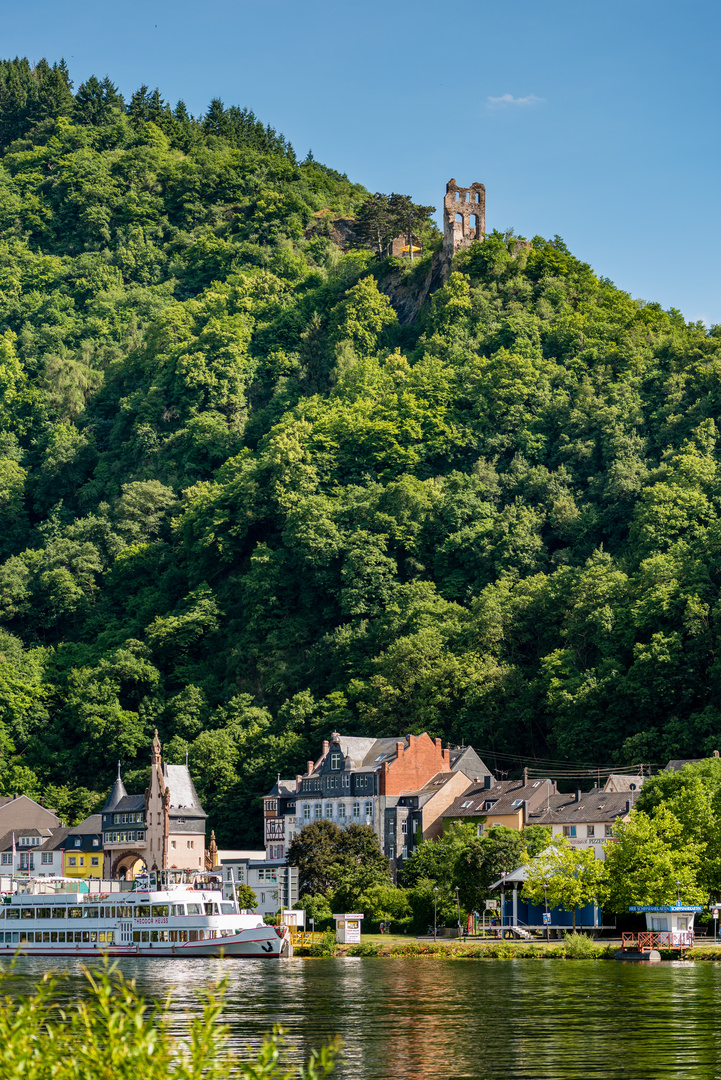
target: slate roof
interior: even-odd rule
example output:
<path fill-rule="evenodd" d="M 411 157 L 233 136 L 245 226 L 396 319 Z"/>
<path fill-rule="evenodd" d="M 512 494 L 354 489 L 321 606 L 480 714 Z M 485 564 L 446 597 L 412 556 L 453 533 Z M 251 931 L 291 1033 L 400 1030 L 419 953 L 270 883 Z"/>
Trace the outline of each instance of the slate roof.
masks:
<path fill-rule="evenodd" d="M 611 823 L 618 818 L 626 815 L 633 804 L 633 792 L 606 792 L 599 788 L 594 788 L 590 792 L 580 792 L 580 799 L 573 793 L 551 795 L 549 799 L 550 809 L 546 809 L 546 803 L 529 814 L 528 824 L 545 825 L 587 823 Z"/>
<path fill-rule="evenodd" d="M 476 817 L 480 815 L 504 815 L 517 813 L 521 808 L 522 801 L 538 800 L 542 798 L 545 804 L 547 785 L 546 780 L 534 781 L 525 785 L 522 780 L 501 781 L 490 788 L 485 788 L 483 784 L 473 784 L 453 802 L 443 814 L 444 818 Z M 493 805 L 488 809 L 482 809 L 487 801 L 493 801 Z M 555 793 L 555 784 L 551 784 L 551 790 Z"/>
<path fill-rule="evenodd" d="M 145 806 L 145 799 L 144 795 L 125 795 L 112 809 L 113 813 L 124 811 L 135 811 L 144 810 Z M 105 812 L 105 807 L 102 811 Z"/>
<path fill-rule="evenodd" d="M 76 835 L 83 835 L 100 834 L 102 831 L 102 817 L 101 812 L 90 816 L 72 828 L 70 832 Z"/>
<path fill-rule="evenodd" d="M 296 781 L 288 779 L 279 779 L 267 795 L 284 798 L 295 797 L 296 793 Z"/>
<path fill-rule="evenodd" d="M 604 785 L 603 790 L 607 792 L 614 792 L 631 791 L 640 789 L 644 782 L 645 777 L 636 775 L 624 774 L 610 774 Z"/>
<path fill-rule="evenodd" d="M 686 764 L 695 764 L 708 759 L 702 758 L 700 759 L 670 759 L 665 768 L 665 771 L 680 771 Z"/>
<path fill-rule="evenodd" d="M 487 775 L 491 775 L 493 784 L 495 779 L 490 769 L 486 766 L 473 747 L 451 747 L 449 752 L 452 772 L 464 772 L 470 780 L 480 779 Z"/>
<path fill-rule="evenodd" d="M 184 765 L 173 765 L 163 764 L 163 770 L 164 780 L 170 791 L 170 800 L 169 817 L 183 817 L 206 818 L 207 816 L 201 805 L 188 768 Z"/>
<path fill-rule="evenodd" d="M 105 804 L 102 809 L 102 812 L 109 812 L 117 809 L 120 802 L 128 794 L 126 790 L 120 775 L 120 766 L 118 766 L 118 774 L 112 789 Z"/>
<path fill-rule="evenodd" d="M 33 852 L 55 850 L 63 846 L 71 830 L 65 827 L 49 829 L 31 829 L 13 830 L 18 854 L 29 850 Z M 17 843 L 20 836 L 40 836 L 44 838 L 42 844 L 31 846 L 22 846 Z M 13 837 L 12 830 L 0 837 L 0 851 L 12 851 Z"/>

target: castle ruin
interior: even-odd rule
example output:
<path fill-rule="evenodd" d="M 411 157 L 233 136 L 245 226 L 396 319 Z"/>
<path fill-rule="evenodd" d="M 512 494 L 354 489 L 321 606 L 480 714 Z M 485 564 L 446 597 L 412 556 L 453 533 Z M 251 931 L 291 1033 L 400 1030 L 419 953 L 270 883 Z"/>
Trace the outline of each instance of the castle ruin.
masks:
<path fill-rule="evenodd" d="M 443 253 L 444 259 L 449 262 L 458 250 L 470 245 L 474 241 L 482 241 L 485 233 L 485 186 L 477 181 L 467 188 L 459 187 L 453 178 L 446 184 L 446 194 L 444 200 L 444 230 Z"/>

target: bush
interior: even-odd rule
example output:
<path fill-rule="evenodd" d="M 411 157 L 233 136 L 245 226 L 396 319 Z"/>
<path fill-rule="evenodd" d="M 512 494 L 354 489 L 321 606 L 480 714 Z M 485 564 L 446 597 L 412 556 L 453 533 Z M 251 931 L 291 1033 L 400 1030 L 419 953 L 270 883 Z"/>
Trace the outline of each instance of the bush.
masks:
<path fill-rule="evenodd" d="M 118 971 L 108 966 L 99 972 L 83 969 L 86 982 L 82 999 L 69 1006 L 59 1006 L 60 976 L 49 974 L 28 996 L 5 992 L 0 999 L 0 1075 L 7 1080 L 98 1080 L 102 1077 L 125 1080 L 226 1080 L 229 1076 L 251 1080 L 289 1080 L 293 1077 L 315 1080 L 330 1075 L 339 1051 L 335 1042 L 311 1053 L 307 1066 L 297 1069 L 287 1063 L 282 1030 L 276 1027 L 248 1062 L 227 1047 L 227 1029 L 221 1022 L 224 984 L 205 994 L 201 1014 L 191 1021 L 188 1038 L 179 1041 L 170 1029 L 174 1021 L 167 1004 L 147 1003 Z M 8 989 L 13 970 L 1 977 Z"/>
<path fill-rule="evenodd" d="M 369 944 L 360 944 L 349 947 L 347 955 L 353 957 L 375 957 L 379 955 L 380 946 Z"/>
<path fill-rule="evenodd" d="M 599 957 L 601 951 L 596 943 L 587 934 L 580 932 L 573 932 L 565 935 L 564 942 L 564 948 L 565 954 L 568 959 L 594 959 Z"/>
<path fill-rule="evenodd" d="M 321 942 L 314 944 L 310 947 L 308 955 L 312 957 L 329 957 L 334 956 L 337 950 L 337 945 L 334 931 L 329 931 L 324 934 Z"/>

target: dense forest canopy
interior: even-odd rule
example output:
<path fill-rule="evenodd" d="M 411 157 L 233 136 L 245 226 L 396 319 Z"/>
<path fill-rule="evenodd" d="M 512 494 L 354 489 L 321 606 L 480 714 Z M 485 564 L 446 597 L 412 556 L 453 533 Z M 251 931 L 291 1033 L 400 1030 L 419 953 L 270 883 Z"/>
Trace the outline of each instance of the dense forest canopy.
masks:
<path fill-rule="evenodd" d="M 449 278 L 412 321 L 399 321 L 387 293 L 415 295 L 432 268 L 434 237 L 414 265 L 334 244 L 333 221 L 364 214 L 368 192 L 309 156 L 300 163 L 286 140 L 246 111 L 214 101 L 201 119 L 143 87 L 126 103 L 107 77 L 73 88 L 66 65 L 14 60 L 0 64 L 0 791 L 43 795 L 70 820 L 98 805 L 121 759 L 128 789 L 143 787 L 151 730 L 157 725 L 169 760 L 189 762 L 222 844 L 257 828 L 257 800 L 279 771 L 293 775 L 331 729 L 372 736 L 423 731 L 497 755 L 615 764 L 705 754 L 718 744 L 721 612 L 721 473 L 717 419 L 721 402 L 721 333 L 623 293 L 571 255 L 559 237 L 522 244 L 496 232 L 457 257 Z"/>

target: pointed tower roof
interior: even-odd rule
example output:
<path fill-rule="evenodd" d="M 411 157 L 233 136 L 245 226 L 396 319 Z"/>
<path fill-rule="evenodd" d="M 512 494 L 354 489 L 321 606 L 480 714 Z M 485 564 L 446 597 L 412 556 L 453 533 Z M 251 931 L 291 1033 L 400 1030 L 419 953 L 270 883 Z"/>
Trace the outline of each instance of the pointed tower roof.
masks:
<path fill-rule="evenodd" d="M 116 780 L 109 796 L 101 812 L 109 812 L 115 809 L 121 800 L 127 796 L 127 792 L 121 778 L 120 769 L 120 761 L 118 761 L 118 774 Z"/>

